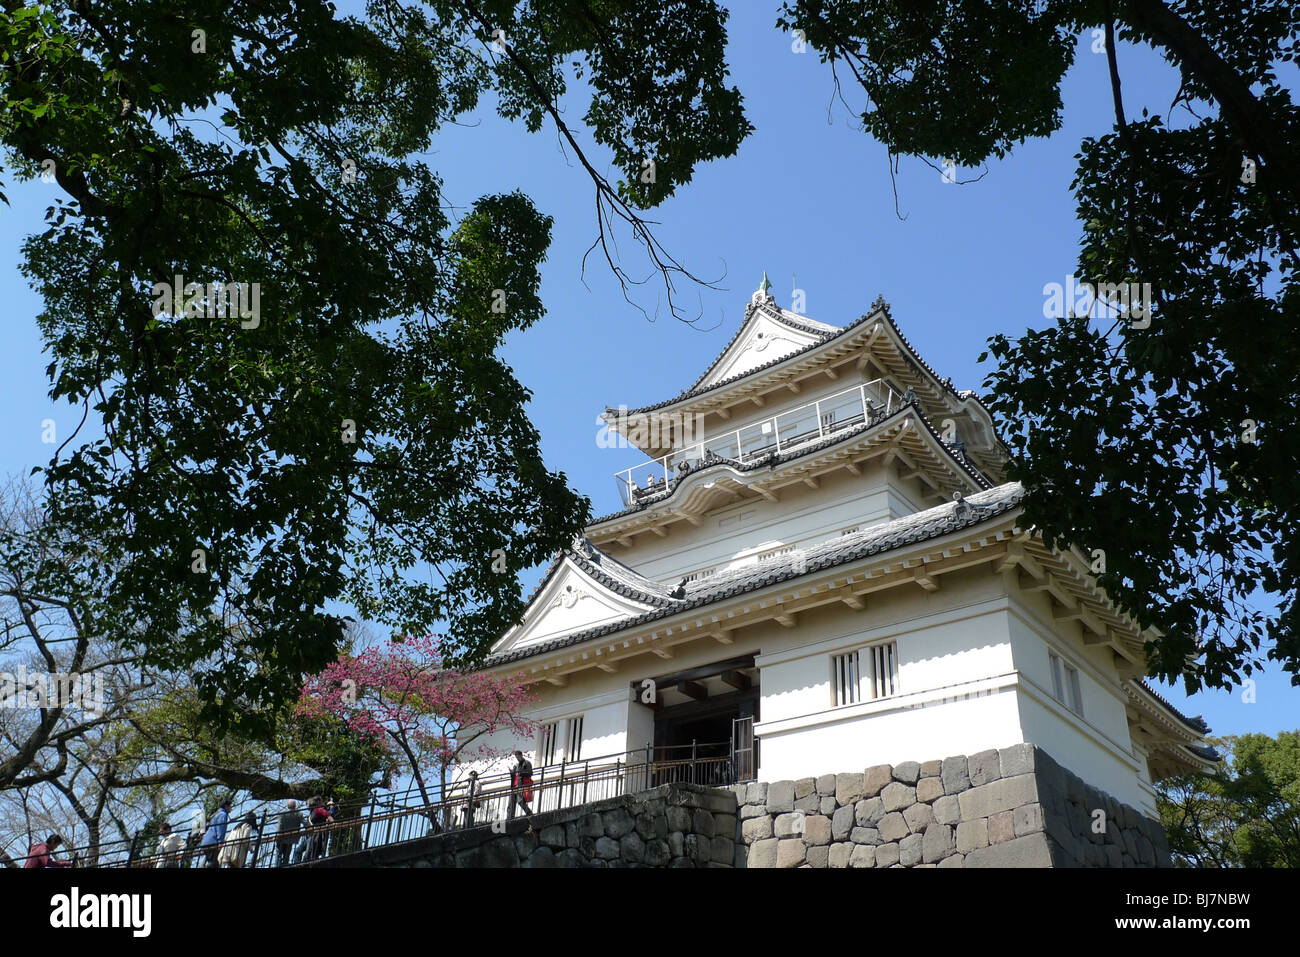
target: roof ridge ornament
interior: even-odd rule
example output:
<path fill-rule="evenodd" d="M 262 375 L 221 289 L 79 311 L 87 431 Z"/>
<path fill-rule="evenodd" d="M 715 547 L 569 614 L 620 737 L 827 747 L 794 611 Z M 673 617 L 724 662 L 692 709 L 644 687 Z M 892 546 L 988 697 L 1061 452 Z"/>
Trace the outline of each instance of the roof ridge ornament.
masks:
<path fill-rule="evenodd" d="M 763 271 L 762 281 L 751 297 L 751 304 L 761 304 L 765 302 L 776 302 L 770 291 L 772 287 L 767 275 L 766 271 Z"/>
<path fill-rule="evenodd" d="M 970 503 L 965 500 L 962 492 L 959 490 L 953 493 L 954 507 L 955 516 L 959 519 L 963 520 L 968 518 L 972 515 L 973 509 Z"/>
<path fill-rule="evenodd" d="M 883 312 L 887 318 L 892 318 L 891 313 L 891 308 L 888 302 L 884 299 L 883 294 L 878 294 L 876 298 L 872 303 L 871 308 L 872 313 L 879 312 Z"/>

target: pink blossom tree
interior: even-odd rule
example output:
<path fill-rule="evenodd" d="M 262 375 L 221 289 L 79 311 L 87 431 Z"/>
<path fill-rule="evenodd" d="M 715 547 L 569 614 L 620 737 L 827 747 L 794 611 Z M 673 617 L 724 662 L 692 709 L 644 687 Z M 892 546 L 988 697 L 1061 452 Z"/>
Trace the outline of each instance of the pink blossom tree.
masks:
<path fill-rule="evenodd" d="M 520 735 L 531 735 L 535 727 L 521 716 L 522 709 L 535 700 L 521 674 L 501 675 L 483 672 L 463 672 L 443 667 L 438 643 L 431 637 L 396 639 L 353 655 L 345 654 L 304 683 L 297 711 L 308 716 L 328 715 L 343 719 L 352 729 L 374 740 L 382 740 L 395 757 L 400 756 L 409 767 L 426 806 L 432 805 L 424 772 L 431 765 L 437 772 L 441 795 L 445 796 L 449 769 L 461 762 L 502 756 L 505 752 L 489 745 L 487 738 L 498 731 L 510 731 Z"/>

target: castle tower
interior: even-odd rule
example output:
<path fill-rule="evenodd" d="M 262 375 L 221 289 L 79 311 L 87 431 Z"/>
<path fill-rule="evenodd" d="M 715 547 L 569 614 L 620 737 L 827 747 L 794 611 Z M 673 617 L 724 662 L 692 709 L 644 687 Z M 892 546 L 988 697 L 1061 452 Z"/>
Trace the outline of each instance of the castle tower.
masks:
<path fill-rule="evenodd" d="M 645 461 L 615 474 L 622 508 L 594 520 L 577 546 L 555 557 L 518 625 L 497 642 L 484 667 L 524 672 L 539 689 L 536 739 L 516 742 L 540 768 L 602 759 L 652 766 L 640 783 L 651 786 L 689 757 L 695 782 L 722 785 L 809 781 L 854 771 L 869 791 L 872 769 L 891 768 L 884 780 L 929 795 L 931 824 L 936 801 L 965 776 L 964 790 L 1036 772 L 1033 800 L 984 815 L 986 859 L 998 862 L 986 830 L 996 815 L 1039 806 L 1038 831 L 1066 815 L 1046 781 L 1070 782 L 1147 820 L 1156 816 L 1153 780 L 1165 775 L 1212 769 L 1217 758 L 1204 744 L 1205 724 L 1182 715 L 1144 684 L 1146 633 L 1097 587 L 1084 554 L 1047 548 L 1020 520 L 1024 489 L 1003 479 L 1006 455 L 985 405 L 932 370 L 903 335 L 882 298 L 858 319 L 840 328 L 779 308 L 764 277 L 732 338 L 692 383 L 675 397 L 603 414 L 609 430 L 644 453 Z M 935 824 L 977 837 L 975 819 Z M 798 812 L 828 808 L 820 785 Z M 1079 862 L 1101 864 L 1081 844 Z"/>

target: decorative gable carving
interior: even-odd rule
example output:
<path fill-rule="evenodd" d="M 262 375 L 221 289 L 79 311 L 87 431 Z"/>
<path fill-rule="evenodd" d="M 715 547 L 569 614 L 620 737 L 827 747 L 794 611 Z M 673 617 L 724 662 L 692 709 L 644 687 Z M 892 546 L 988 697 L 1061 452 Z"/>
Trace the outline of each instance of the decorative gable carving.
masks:
<path fill-rule="evenodd" d="M 706 387 L 742 374 L 767 363 L 805 348 L 821 340 L 822 336 L 795 328 L 774 318 L 768 311 L 770 307 L 749 309 L 744 326 L 734 342 L 719 358 L 696 387 Z"/>
<path fill-rule="evenodd" d="M 566 556 L 552 572 L 530 605 L 521 624 L 507 633 L 492 649 L 493 654 L 562 637 L 575 632 L 637 616 L 650 610 L 652 606 L 618 594 L 590 576 L 570 557 Z"/>

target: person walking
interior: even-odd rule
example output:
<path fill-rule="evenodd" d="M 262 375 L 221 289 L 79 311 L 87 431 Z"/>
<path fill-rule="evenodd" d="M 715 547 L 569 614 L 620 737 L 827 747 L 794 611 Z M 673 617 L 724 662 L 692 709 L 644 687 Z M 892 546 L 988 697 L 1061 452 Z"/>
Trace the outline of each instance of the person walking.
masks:
<path fill-rule="evenodd" d="M 220 847 L 225 838 L 231 806 L 231 800 L 225 799 L 220 803 L 218 811 L 213 817 L 200 843 L 201 848 L 206 860 L 205 866 L 218 868 Z"/>
<path fill-rule="evenodd" d="M 158 859 L 155 868 L 177 868 L 181 866 L 182 853 L 185 847 L 185 840 L 181 835 L 174 832 L 172 826 L 169 822 L 163 822 L 160 826 L 160 831 L 157 849 Z"/>
<path fill-rule="evenodd" d="M 533 798 L 533 792 L 532 765 L 523 755 L 521 751 L 517 750 L 513 752 L 516 762 L 511 771 L 511 790 L 507 818 L 513 819 L 517 805 L 521 808 L 526 816 L 531 819 L 533 813 L 529 805 Z M 531 831 L 531 822 L 529 827 Z"/>
<path fill-rule="evenodd" d="M 304 826 L 294 847 L 290 863 L 295 866 L 307 859 L 312 838 L 310 825 L 309 823 Z"/>
<path fill-rule="evenodd" d="M 279 815 L 276 846 L 277 852 L 277 867 L 285 867 L 290 861 L 291 853 L 303 827 L 305 819 L 303 814 L 297 810 L 297 802 L 291 798 L 286 804 L 286 809 Z"/>
<path fill-rule="evenodd" d="M 328 856 L 332 849 L 334 853 L 338 853 L 338 844 L 341 836 L 339 832 L 329 829 L 326 834 L 325 848 L 323 852 L 322 856 Z M 326 804 L 325 808 L 329 818 L 329 823 L 333 823 L 338 819 L 339 815 L 338 806 L 334 798 L 331 797 Z"/>
<path fill-rule="evenodd" d="M 198 806 L 194 812 L 189 831 L 186 837 L 186 852 L 183 866 L 189 867 L 198 866 L 201 856 L 201 840 L 208 828 L 206 814 L 202 806 Z"/>
<path fill-rule="evenodd" d="M 58 859 L 53 856 L 57 848 L 63 844 L 61 836 L 56 833 L 48 835 L 45 841 L 34 844 L 30 847 L 27 859 L 23 865 L 24 869 L 32 868 L 37 869 L 70 867 L 72 862 Z"/>
<path fill-rule="evenodd" d="M 474 819 L 481 795 L 481 786 L 478 780 L 478 772 L 472 769 L 468 774 L 466 802 L 463 815 L 463 825 L 466 829 L 474 827 Z"/>
<path fill-rule="evenodd" d="M 241 868 L 246 866 L 248 852 L 251 846 L 253 838 L 257 833 L 257 818 L 255 812 L 249 811 L 244 818 L 231 830 L 229 835 L 222 844 L 219 856 L 219 862 L 222 867 Z"/>
<path fill-rule="evenodd" d="M 333 823 L 333 818 L 320 797 L 313 797 L 309 802 L 308 826 L 312 833 L 307 853 L 306 860 L 311 861 L 325 856 L 328 839 L 328 826 Z"/>

